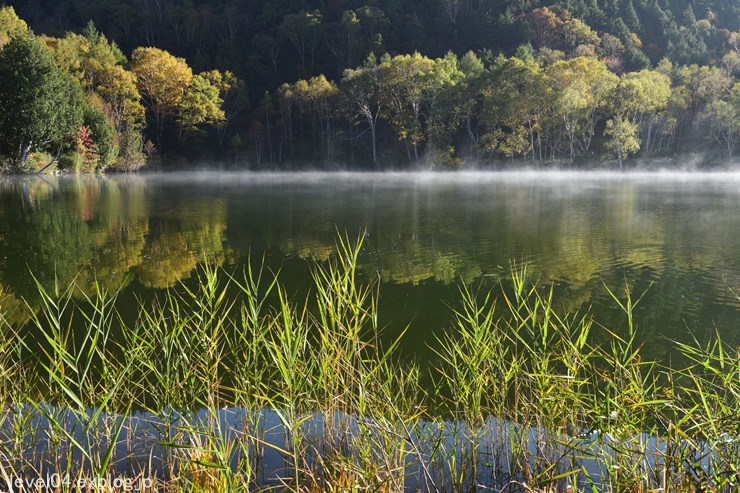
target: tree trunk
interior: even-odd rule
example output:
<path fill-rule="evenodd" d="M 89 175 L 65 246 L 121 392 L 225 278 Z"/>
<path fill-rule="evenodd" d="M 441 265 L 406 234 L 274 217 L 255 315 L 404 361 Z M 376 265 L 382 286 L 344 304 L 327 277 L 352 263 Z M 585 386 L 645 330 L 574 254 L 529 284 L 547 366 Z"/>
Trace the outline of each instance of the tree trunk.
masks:
<path fill-rule="evenodd" d="M 331 124 L 330 120 L 327 118 L 325 127 L 326 129 L 327 157 L 330 161 L 334 155 L 333 136 Z"/>
<path fill-rule="evenodd" d="M 572 135 L 571 135 L 569 140 L 570 140 L 569 146 L 570 148 L 570 162 L 573 162 L 574 160 L 574 139 Z"/>
<path fill-rule="evenodd" d="M 472 116 L 469 110 L 466 116 L 466 128 L 469 138 L 469 158 L 472 159 L 473 157 L 473 152 L 475 141 L 475 136 L 472 129 Z"/>
<path fill-rule="evenodd" d="M 535 147 L 534 140 L 534 133 L 532 124 L 531 120 L 528 120 L 528 127 L 530 138 L 530 142 L 532 157 L 533 162 L 536 161 Z"/>
<path fill-rule="evenodd" d="M 45 165 L 42 169 L 37 172 L 37 174 L 41 174 L 55 162 L 57 161 L 61 153 L 62 149 L 62 145 L 60 145 L 58 149 L 57 154 L 53 157 L 51 161 Z"/>
<path fill-rule="evenodd" d="M 19 159 L 18 168 L 22 168 L 27 160 L 32 146 L 32 142 L 25 142 L 20 145 Z"/>
<path fill-rule="evenodd" d="M 376 139 L 376 132 L 375 123 L 371 121 L 370 123 L 370 127 L 372 143 L 372 156 L 373 164 L 377 164 L 377 160 Z"/>
<path fill-rule="evenodd" d="M 647 130 L 647 134 L 646 138 L 645 147 L 648 153 L 648 155 L 652 155 L 653 140 L 652 131 L 654 121 L 654 117 L 652 115 L 651 117 L 648 126 Z"/>
<path fill-rule="evenodd" d="M 540 132 L 538 132 L 537 137 L 538 148 L 538 152 L 539 162 L 542 162 L 543 160 L 542 149 L 542 144 Z"/>

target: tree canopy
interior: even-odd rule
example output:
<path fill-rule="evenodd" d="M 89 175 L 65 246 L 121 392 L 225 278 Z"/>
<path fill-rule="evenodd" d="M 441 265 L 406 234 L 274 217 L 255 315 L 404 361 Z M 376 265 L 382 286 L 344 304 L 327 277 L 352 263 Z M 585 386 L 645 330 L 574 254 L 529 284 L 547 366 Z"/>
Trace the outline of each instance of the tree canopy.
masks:
<path fill-rule="evenodd" d="M 368 2 L 255 2 L 251 0 L 145 2 L 139 10 L 123 0 L 104 0 L 81 8 L 65 9 L 73 0 L 57 0 L 53 23 L 44 9 L 50 0 L 21 1 L 0 9 L 0 50 L 18 36 L 33 36 L 22 15 L 40 35 L 36 39 L 52 57 L 53 64 L 77 95 L 85 118 L 71 136 L 61 139 L 65 152 L 86 157 L 89 169 L 161 159 L 162 164 L 205 158 L 252 167 L 278 167 L 299 161 L 341 161 L 349 166 L 456 166 L 464 160 L 482 161 L 526 160 L 540 163 L 608 158 L 669 156 L 699 148 L 714 158 L 735 156 L 737 102 L 732 93 L 740 75 L 740 6 L 723 1 L 577 0 L 474 2 L 423 0 Z M 16 130 L 5 132 L 1 145 L 5 160 L 22 158 Z M 49 149 L 47 143 L 35 140 L 25 153 Z"/>
<path fill-rule="evenodd" d="M 65 138 L 71 135 L 81 122 L 82 110 L 82 99 L 78 90 L 68 78 L 56 65 L 52 57 L 33 36 L 24 34 L 13 37 L 0 52 L 0 140 L 4 153 L 11 156 L 16 167 L 23 167 L 32 149 L 49 149 L 55 146 L 61 146 Z"/>

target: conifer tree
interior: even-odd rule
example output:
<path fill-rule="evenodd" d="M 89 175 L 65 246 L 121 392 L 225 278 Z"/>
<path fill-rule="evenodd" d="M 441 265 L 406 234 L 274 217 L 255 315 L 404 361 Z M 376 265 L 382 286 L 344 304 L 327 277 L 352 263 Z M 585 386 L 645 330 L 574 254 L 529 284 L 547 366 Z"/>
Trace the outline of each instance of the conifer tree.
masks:
<path fill-rule="evenodd" d="M 11 39 L 0 52 L 0 143 L 5 154 L 13 157 L 15 166 L 19 168 L 24 166 L 31 151 L 35 149 L 45 150 L 61 146 L 65 138 L 73 133 L 81 122 L 82 101 L 80 88 L 75 86 L 57 67 L 52 57 L 32 35 L 20 35 Z"/>

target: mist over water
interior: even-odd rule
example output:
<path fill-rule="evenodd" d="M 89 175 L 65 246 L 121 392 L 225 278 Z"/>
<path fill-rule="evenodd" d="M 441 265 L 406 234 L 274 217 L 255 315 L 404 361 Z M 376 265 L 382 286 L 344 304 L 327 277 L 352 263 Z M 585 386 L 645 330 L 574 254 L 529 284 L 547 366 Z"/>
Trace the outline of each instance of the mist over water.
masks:
<path fill-rule="evenodd" d="M 620 292 L 627 286 L 636 296 L 645 293 L 635 318 L 651 356 L 667 358 L 665 339 L 705 339 L 718 329 L 730 343 L 740 330 L 740 304 L 732 291 L 740 287 L 740 172 L 589 172 L 529 170 L 516 172 L 402 173 L 208 173 L 204 172 L 109 176 L 6 178 L 0 184 L 0 279 L 3 306 L 22 322 L 23 299 L 35 306 L 31 270 L 42 283 L 77 280 L 82 289 L 96 278 L 122 289 L 122 303 L 133 303 L 136 297 L 149 299 L 162 289 L 191 281 L 201 262 L 218 262 L 229 271 L 240 271 L 249 258 L 262 259 L 297 293 L 308 291 L 310 259 L 325 260 L 334 255 L 337 232 L 366 236 L 359 268 L 365 282 L 380 281 L 380 313 L 389 338 L 411 323 L 405 342 L 410 353 L 426 353 L 426 344 L 448 325 L 450 309 L 458 302 L 458 285 L 465 282 L 483 291 L 505 288 L 512 263 L 527 265 L 530 277 L 545 289 L 552 284 L 557 306 L 564 312 L 591 308 L 597 320 L 618 331 L 625 324 L 604 286 Z"/>

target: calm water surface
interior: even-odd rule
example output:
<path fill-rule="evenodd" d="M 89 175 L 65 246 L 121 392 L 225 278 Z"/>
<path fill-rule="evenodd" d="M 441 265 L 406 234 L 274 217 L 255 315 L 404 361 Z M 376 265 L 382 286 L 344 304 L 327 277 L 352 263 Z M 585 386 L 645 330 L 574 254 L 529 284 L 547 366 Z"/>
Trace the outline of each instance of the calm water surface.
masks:
<path fill-rule="evenodd" d="M 670 358 L 668 339 L 704 341 L 718 330 L 730 343 L 737 343 L 740 332 L 740 303 L 733 292 L 740 290 L 740 174 L 627 174 L 531 173 L 319 174 L 202 174 L 3 178 L 0 184 L 0 306 L 14 324 L 22 325 L 28 317 L 23 300 L 35 309 L 38 299 L 30 272 L 48 286 L 57 278 L 64 283 L 76 278 L 82 290 L 96 278 L 113 287 L 122 287 L 121 305 L 134 314 L 135 299 L 151 299 L 161 290 L 193 279 L 201 262 L 219 262 L 230 271 L 242 269 L 248 258 L 265 260 L 296 293 L 307 292 L 311 259 L 325 260 L 334 255 L 337 231 L 366 235 L 359 268 L 365 280 L 380 280 L 382 322 L 390 338 L 410 323 L 405 350 L 422 358 L 429 354 L 426 345 L 449 324 L 449 307 L 457 304 L 459 283 L 469 283 L 484 290 L 505 286 L 511 263 L 527 263 L 531 278 L 543 286 L 554 285 L 556 305 L 563 311 L 591 309 L 596 319 L 619 332 L 625 322 L 603 285 L 644 295 L 635 317 L 649 353 L 660 360 Z"/>

